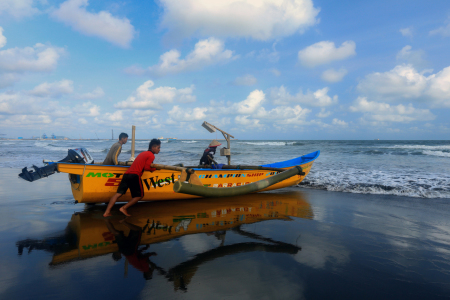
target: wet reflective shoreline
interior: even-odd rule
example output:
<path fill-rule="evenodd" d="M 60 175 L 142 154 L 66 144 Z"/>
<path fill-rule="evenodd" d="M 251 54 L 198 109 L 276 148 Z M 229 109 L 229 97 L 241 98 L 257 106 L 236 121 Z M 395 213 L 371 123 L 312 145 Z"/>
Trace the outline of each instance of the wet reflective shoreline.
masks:
<path fill-rule="evenodd" d="M 19 195 L 20 181 L 6 177 L 5 170 L 0 170 L 0 215 L 0 245 L 1 251 L 0 298 L 67 299 L 103 297 L 134 299 L 157 297 L 168 299 L 230 298 L 241 299 L 322 299 L 326 298 L 359 299 L 447 299 L 450 295 L 450 199 L 436 199 L 431 203 L 425 199 L 387 196 L 361 195 L 292 188 L 275 193 L 263 193 L 234 198 L 144 203 L 131 208 L 132 217 L 124 218 L 115 208 L 112 219 L 105 219 L 100 216 L 105 206 L 74 205 L 71 200 L 66 177 L 58 175 L 56 180 L 39 182 L 34 191 L 25 190 Z M 40 190 L 48 194 L 50 188 L 54 197 L 40 198 Z"/>

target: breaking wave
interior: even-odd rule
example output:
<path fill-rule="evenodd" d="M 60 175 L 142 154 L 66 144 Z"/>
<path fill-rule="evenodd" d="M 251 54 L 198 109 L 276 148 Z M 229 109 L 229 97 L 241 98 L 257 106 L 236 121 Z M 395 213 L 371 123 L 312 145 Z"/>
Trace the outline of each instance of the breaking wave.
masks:
<path fill-rule="evenodd" d="M 193 140 L 191 141 L 182 141 L 182 143 L 186 143 L 191 144 L 192 143 L 196 143 L 199 141 L 195 141 Z"/>
<path fill-rule="evenodd" d="M 109 151 L 110 150 L 106 148 L 104 149 L 86 149 L 90 152 L 95 153 L 103 153 L 101 152 L 105 153 Z"/>
<path fill-rule="evenodd" d="M 446 175 L 436 176 L 436 174 L 414 173 L 395 174 L 381 171 L 370 171 L 350 169 L 341 169 L 339 173 L 332 171 L 318 171 L 310 173 L 303 182 L 299 183 L 301 187 L 327 190 L 331 191 L 355 193 L 368 194 L 377 194 L 403 196 L 425 198 L 450 198 L 450 175 Z"/>
<path fill-rule="evenodd" d="M 404 149 L 411 149 L 430 150 L 445 150 L 450 151 L 450 145 L 439 145 L 435 146 L 421 145 L 396 145 L 392 146 L 388 146 L 384 148 Z"/>
<path fill-rule="evenodd" d="M 262 142 L 237 142 L 240 144 L 252 145 L 263 146 L 299 146 L 304 145 L 304 143 L 296 142 L 292 141 L 292 142 L 270 141 L 266 141 Z"/>
<path fill-rule="evenodd" d="M 428 155 L 444 157 L 450 157 L 450 152 L 436 151 L 432 151 L 426 150 L 422 152 L 427 155 Z"/>

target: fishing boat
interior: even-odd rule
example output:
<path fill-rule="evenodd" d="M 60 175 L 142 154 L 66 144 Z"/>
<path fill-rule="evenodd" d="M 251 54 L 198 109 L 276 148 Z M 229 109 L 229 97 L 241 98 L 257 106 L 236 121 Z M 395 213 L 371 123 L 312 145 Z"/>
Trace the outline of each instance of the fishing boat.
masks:
<path fill-rule="evenodd" d="M 158 170 L 153 172 L 145 171 L 141 177 L 144 191 L 143 201 L 190 199 L 201 197 L 213 197 L 236 196 L 255 192 L 266 191 L 297 185 L 305 178 L 310 171 L 314 161 L 319 156 L 320 150 L 290 160 L 257 166 L 230 165 L 230 158 L 231 154 L 230 149 L 229 134 L 223 132 L 229 147 L 221 149 L 221 155 L 228 156 L 228 165 L 194 166 L 190 167 L 159 165 L 151 165 Z M 70 149 L 67 158 L 57 162 L 51 162 L 48 166 L 41 168 L 34 166 L 34 172 L 24 168 L 19 176 L 28 181 L 32 181 L 46 177 L 56 172 L 68 173 L 74 199 L 79 203 L 106 203 L 115 194 L 124 174 L 130 165 L 106 165 L 94 164 L 92 158 L 87 149 L 80 148 L 78 149 Z M 124 195 L 119 200 L 125 202 L 132 200 L 130 190 Z M 221 130 L 208 123 L 216 129 Z M 134 153 L 132 148 L 132 157 Z"/>

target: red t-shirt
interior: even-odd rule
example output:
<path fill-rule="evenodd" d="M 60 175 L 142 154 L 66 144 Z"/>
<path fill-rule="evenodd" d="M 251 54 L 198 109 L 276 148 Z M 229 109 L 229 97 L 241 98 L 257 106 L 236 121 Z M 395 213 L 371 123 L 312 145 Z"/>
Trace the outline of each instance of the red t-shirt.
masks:
<path fill-rule="evenodd" d="M 136 158 L 130 167 L 125 173 L 126 174 L 135 174 L 141 177 L 145 169 L 147 171 L 152 171 L 152 172 L 156 170 L 155 168 L 151 168 L 151 164 L 152 164 L 155 158 L 154 154 L 150 151 L 146 151 L 141 153 L 136 157 Z"/>
<path fill-rule="evenodd" d="M 146 254 L 142 256 L 138 256 L 137 253 L 136 251 L 133 255 L 129 255 L 125 257 L 129 260 L 127 261 L 138 270 L 144 272 L 146 272 L 150 270 L 147 260 L 150 255 L 151 254 Z"/>

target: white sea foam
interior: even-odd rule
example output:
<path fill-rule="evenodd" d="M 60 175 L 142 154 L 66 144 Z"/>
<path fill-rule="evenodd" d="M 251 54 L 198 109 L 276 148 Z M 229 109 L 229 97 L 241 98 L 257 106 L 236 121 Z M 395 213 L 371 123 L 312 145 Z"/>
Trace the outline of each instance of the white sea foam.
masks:
<path fill-rule="evenodd" d="M 49 145 L 49 143 L 47 142 L 36 142 L 35 141 L 34 146 L 40 147 L 44 147 Z"/>
<path fill-rule="evenodd" d="M 88 150 L 88 152 L 97 153 L 106 152 L 110 149 L 94 149 L 90 148 L 86 150 Z"/>
<path fill-rule="evenodd" d="M 392 146 L 384 147 L 386 148 L 405 149 L 416 150 L 450 150 L 450 145 L 439 145 L 435 146 L 421 145 L 396 145 Z"/>
<path fill-rule="evenodd" d="M 379 194 L 427 198 L 450 198 L 450 176 L 446 174 L 440 175 L 414 172 L 394 173 L 386 171 L 369 170 L 365 170 L 350 168 L 342 169 L 338 172 L 333 170 L 317 170 L 313 173 L 310 173 L 301 185 L 303 187 L 322 189 L 332 191 L 356 193 L 369 194 Z"/>
<path fill-rule="evenodd" d="M 435 156 L 446 157 L 450 157 L 450 152 L 436 151 L 425 150 L 424 149 L 423 154 Z"/>
<path fill-rule="evenodd" d="M 238 142 L 239 144 L 256 145 L 261 146 L 265 145 L 274 146 L 285 146 L 286 144 L 286 142 Z"/>
<path fill-rule="evenodd" d="M 191 144 L 192 143 L 196 143 L 199 141 L 195 141 L 193 140 L 191 141 L 182 141 L 182 143 L 186 143 Z"/>

